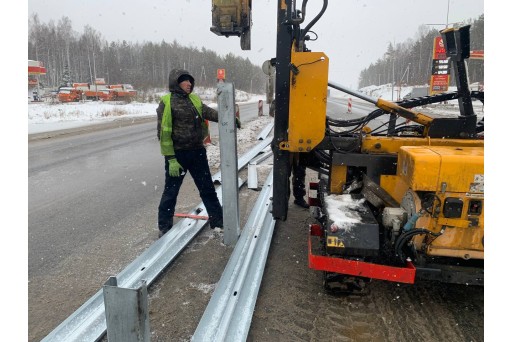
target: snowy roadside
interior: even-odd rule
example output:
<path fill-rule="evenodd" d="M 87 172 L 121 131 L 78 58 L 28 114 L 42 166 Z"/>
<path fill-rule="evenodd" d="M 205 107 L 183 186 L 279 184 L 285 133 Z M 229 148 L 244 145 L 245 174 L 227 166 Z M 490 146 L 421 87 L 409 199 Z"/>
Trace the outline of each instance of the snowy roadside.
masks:
<path fill-rule="evenodd" d="M 387 84 L 379 86 L 370 86 L 357 90 L 361 93 L 376 99 L 380 98 L 389 101 L 397 102 L 397 97 L 401 98 L 405 95 L 411 93 L 415 87 L 407 86 L 409 87 L 396 88 L 398 87 L 392 88 L 390 84 Z M 414 111 L 419 112 L 434 117 L 458 117 L 460 114 L 458 100 L 451 100 L 444 103 L 438 103 L 414 108 Z M 333 90 L 329 93 L 331 97 L 346 100 L 352 99 L 355 102 L 364 102 L 364 101 L 337 90 Z M 484 117 L 484 104 L 478 100 L 474 100 L 473 103 L 474 112 L 479 120 Z M 452 92 L 457 91 L 457 87 L 449 87 L 448 92 Z"/>
<path fill-rule="evenodd" d="M 28 104 L 28 134 L 42 133 L 75 128 L 110 122 L 121 119 L 140 118 L 149 118 L 155 116 L 158 103 L 154 102 L 145 103 L 137 102 L 126 103 L 118 102 L 87 101 L 76 103 L 53 103 L 49 102 L 37 103 L 32 102 Z M 459 116 L 458 100 L 452 100 L 445 104 L 435 104 L 417 109 L 427 115 L 440 116 Z M 388 85 L 374 86 L 361 89 L 360 91 L 375 98 L 392 99 L 392 88 Z M 245 103 L 256 103 L 260 100 L 265 100 L 265 95 L 252 95 L 236 90 L 236 102 L 240 104 Z M 207 105 L 216 108 L 215 95 L 215 90 L 211 88 L 203 89 L 199 88 L 199 94 Z M 474 101 L 474 109 L 478 119 L 484 116 L 484 105 L 478 101 Z M 330 97 L 348 99 L 350 96 L 339 91 L 331 91 Z M 405 94 L 411 91 L 413 87 L 404 87 L 401 91 Z M 165 93 L 155 93 L 156 98 Z"/>
<path fill-rule="evenodd" d="M 74 128 L 109 122 L 122 118 L 148 117 L 157 115 L 154 113 L 158 104 L 152 103 L 113 104 L 101 102 L 85 102 L 83 103 L 61 103 L 57 104 L 45 103 L 31 103 L 28 107 L 28 134 L 44 133 L 59 130 Z"/>
<path fill-rule="evenodd" d="M 241 129 L 237 130 L 237 149 L 239 154 L 244 153 L 258 143 L 257 137 L 267 125 L 273 122 L 275 118 L 265 115 L 256 118 L 249 123 L 244 123 Z M 218 137 L 212 139 L 212 144 L 207 144 L 207 153 L 209 165 L 212 169 L 219 169 L 220 165 L 220 148 L 218 142 Z M 272 136 L 272 130 L 270 134 Z"/>
<path fill-rule="evenodd" d="M 84 102 L 82 103 L 61 103 L 57 104 L 45 103 L 33 103 L 28 106 L 28 134 L 48 133 L 52 132 L 96 125 L 103 125 L 118 120 L 122 120 L 152 118 L 156 116 L 157 103 L 138 103 L 136 102 L 128 103 Z M 239 151 L 245 151 L 255 144 L 257 137 L 268 124 L 273 122 L 273 118 L 268 116 L 261 116 L 247 123 L 243 123 L 243 128 L 237 131 L 237 145 Z M 220 165 L 220 154 L 218 137 L 212 136 L 212 143 L 206 146 L 210 166 L 214 169 L 218 169 Z M 257 96 L 250 99 L 246 102 L 236 102 L 239 103 L 257 103 L 263 96 Z M 216 102 L 210 102 L 208 105 L 214 108 L 218 107 Z"/>
<path fill-rule="evenodd" d="M 120 102 L 86 101 L 73 103 L 31 102 L 28 105 L 28 134 L 44 133 L 59 130 L 75 128 L 114 121 L 114 120 L 135 118 L 156 117 L 157 102 L 142 103 L 134 101 L 130 103 Z M 242 92 L 236 91 L 236 103 L 256 103 L 260 100 L 265 99 L 264 95 L 252 95 Z M 215 94 L 213 89 L 201 89 L 200 95 L 206 104 L 215 108 L 218 105 L 214 102 Z"/>

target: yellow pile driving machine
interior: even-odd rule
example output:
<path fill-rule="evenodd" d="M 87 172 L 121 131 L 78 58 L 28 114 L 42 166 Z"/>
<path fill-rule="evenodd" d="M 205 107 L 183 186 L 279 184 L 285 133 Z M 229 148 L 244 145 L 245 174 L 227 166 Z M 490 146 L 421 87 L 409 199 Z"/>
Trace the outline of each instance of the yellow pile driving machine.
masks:
<path fill-rule="evenodd" d="M 315 198 L 310 199 L 311 211 L 319 223 L 311 225 L 308 240 L 309 266 L 325 273 L 325 288 L 331 291 L 360 292 L 371 278 L 408 284 L 423 279 L 483 286 L 484 278 L 484 120 L 478 121 L 473 109 L 472 100 L 484 101 L 484 92 L 470 91 L 467 76 L 466 61 L 470 52 L 470 26 L 444 29 L 441 33 L 456 82 L 457 91 L 394 102 L 371 98 L 328 80 L 329 57 L 321 52 L 312 52 L 306 48 L 310 30 L 328 8 L 328 1 L 324 0 L 322 9 L 303 30 L 301 26 L 305 19 L 307 0 L 303 1 L 301 10 L 296 9 L 294 0 L 278 0 L 276 57 L 269 60 L 276 70 L 274 139 L 272 145 L 274 154 L 272 214 L 276 220 L 287 220 L 289 181 L 293 157 L 319 174 L 319 183 L 310 184 L 310 189 L 317 190 Z M 340 120 L 327 116 L 328 86 L 377 105 L 377 109 L 358 119 Z M 460 114 L 456 117 L 431 117 L 414 110 L 418 107 L 457 99 Z M 219 20 L 213 10 L 213 24 Z M 414 123 L 406 126 L 404 119 Z M 238 27 L 234 16 L 233 27 Z M 379 117 L 380 125 L 373 124 Z"/>

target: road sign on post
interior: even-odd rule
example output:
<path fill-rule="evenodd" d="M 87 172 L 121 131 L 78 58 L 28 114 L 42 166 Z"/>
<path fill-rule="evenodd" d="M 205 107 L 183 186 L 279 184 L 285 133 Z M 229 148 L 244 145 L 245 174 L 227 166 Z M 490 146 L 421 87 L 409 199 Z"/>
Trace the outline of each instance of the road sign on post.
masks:
<path fill-rule="evenodd" d="M 225 69 L 217 69 L 217 80 L 219 81 L 223 81 L 224 83 L 225 77 Z"/>

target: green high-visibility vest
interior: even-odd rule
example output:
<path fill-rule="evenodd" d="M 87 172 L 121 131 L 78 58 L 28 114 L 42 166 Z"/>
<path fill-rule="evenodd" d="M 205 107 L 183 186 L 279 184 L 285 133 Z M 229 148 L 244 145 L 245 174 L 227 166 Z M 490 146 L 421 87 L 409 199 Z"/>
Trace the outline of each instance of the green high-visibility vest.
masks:
<path fill-rule="evenodd" d="M 161 154 L 165 156 L 173 156 L 175 155 L 173 143 L 172 138 L 172 122 L 171 99 L 171 93 L 163 96 L 161 98 L 165 106 L 162 120 L 161 125 L 160 140 Z M 187 95 L 198 112 L 202 119 L 202 103 L 200 97 L 197 95 L 192 93 Z M 209 134 L 209 129 L 206 120 L 202 120 L 202 124 L 203 136 L 205 139 Z"/>

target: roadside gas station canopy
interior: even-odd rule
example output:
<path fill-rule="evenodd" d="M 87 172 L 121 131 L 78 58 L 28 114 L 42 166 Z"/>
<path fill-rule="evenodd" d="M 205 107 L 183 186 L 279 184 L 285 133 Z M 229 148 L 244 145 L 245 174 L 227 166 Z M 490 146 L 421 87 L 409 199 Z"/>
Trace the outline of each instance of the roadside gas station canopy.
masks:
<path fill-rule="evenodd" d="M 43 65 L 43 63 L 39 61 L 29 60 L 28 61 L 28 74 L 31 75 L 45 75 L 46 73 L 46 69 Z"/>

